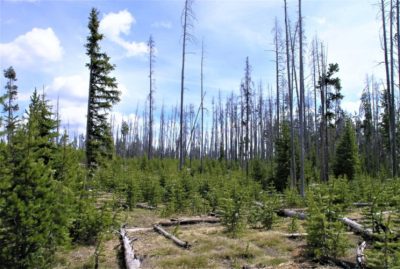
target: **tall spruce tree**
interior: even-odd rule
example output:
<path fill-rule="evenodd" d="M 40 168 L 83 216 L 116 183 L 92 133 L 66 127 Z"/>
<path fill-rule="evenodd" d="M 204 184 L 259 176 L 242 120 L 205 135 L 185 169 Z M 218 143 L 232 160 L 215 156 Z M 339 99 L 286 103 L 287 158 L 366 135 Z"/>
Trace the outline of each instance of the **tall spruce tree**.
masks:
<path fill-rule="evenodd" d="M 8 142 L 10 143 L 13 134 L 16 127 L 17 117 L 14 113 L 19 110 L 18 104 L 15 103 L 17 96 L 17 91 L 18 87 L 14 84 L 17 80 L 16 77 L 16 73 L 12 66 L 5 70 L 4 71 L 4 76 L 7 80 L 6 87 L 5 85 L 7 99 L 4 103 L 4 113 L 6 113 L 5 127 L 6 129 Z"/>
<path fill-rule="evenodd" d="M 86 162 L 90 172 L 100 164 L 102 159 L 111 157 L 113 145 L 112 140 L 111 129 L 108 120 L 108 115 L 113 105 L 119 101 L 120 93 L 117 88 L 117 83 L 115 77 L 110 76 L 110 72 L 114 70 L 115 66 L 109 63 L 110 58 L 105 53 L 100 51 L 100 47 L 99 42 L 103 39 L 103 35 L 99 33 L 99 21 L 98 17 L 99 13 L 94 7 L 90 13 L 88 26 L 90 33 L 88 37 L 86 46 L 87 50 L 86 54 L 89 56 L 90 60 L 86 65 L 90 71 L 88 104 L 86 134 Z"/>

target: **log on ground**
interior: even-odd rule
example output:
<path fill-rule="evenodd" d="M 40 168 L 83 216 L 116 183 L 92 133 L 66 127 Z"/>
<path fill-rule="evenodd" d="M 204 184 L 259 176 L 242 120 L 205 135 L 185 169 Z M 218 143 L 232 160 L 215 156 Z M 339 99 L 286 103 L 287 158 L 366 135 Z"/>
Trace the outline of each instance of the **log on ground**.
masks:
<path fill-rule="evenodd" d="M 354 231 L 370 239 L 374 239 L 376 237 L 373 233 L 371 229 L 366 229 L 360 224 L 346 217 L 342 218 L 340 220 Z"/>
<path fill-rule="evenodd" d="M 295 217 L 301 220 L 303 220 L 307 219 L 307 214 L 303 212 L 299 212 L 289 209 L 282 209 L 277 212 L 277 214 L 280 216 L 291 217 Z"/>
<path fill-rule="evenodd" d="M 166 227 L 170 226 L 183 225 L 190 225 L 202 223 L 219 223 L 220 221 L 220 219 L 216 217 L 203 217 L 201 218 L 188 218 L 176 219 L 172 219 L 168 221 L 160 221 L 158 224 L 158 225 Z"/>
<path fill-rule="evenodd" d="M 140 260 L 135 257 L 134 251 L 131 245 L 131 241 L 126 234 L 126 230 L 123 228 L 121 228 L 120 231 L 120 235 L 123 247 L 124 255 L 125 265 L 127 269 L 139 269 L 140 267 Z"/>
<path fill-rule="evenodd" d="M 152 206 L 142 203 L 137 203 L 136 206 L 138 208 L 146 209 L 151 210 L 153 210 L 158 209 L 156 207 Z"/>
<path fill-rule="evenodd" d="M 180 240 L 180 239 L 171 234 L 165 230 L 159 225 L 154 225 L 154 230 L 162 235 L 167 238 L 172 240 L 174 243 L 180 247 L 187 249 L 190 248 L 190 244 L 188 242 Z"/>

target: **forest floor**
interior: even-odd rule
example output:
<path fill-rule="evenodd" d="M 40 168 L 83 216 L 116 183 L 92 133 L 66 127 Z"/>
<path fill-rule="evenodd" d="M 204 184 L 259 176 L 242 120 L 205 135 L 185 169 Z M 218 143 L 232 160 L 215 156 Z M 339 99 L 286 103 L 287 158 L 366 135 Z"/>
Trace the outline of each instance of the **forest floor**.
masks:
<path fill-rule="evenodd" d="M 340 268 L 329 265 L 319 265 L 307 259 L 305 248 L 305 239 L 301 237 L 293 239 L 286 236 L 290 222 L 289 218 L 278 218 L 272 230 L 254 229 L 249 228 L 242 232 L 237 238 L 233 238 L 228 235 L 221 224 L 201 224 L 166 227 L 165 229 L 182 240 L 189 242 L 192 248 L 186 249 L 180 248 L 170 240 L 150 229 L 139 231 L 131 228 L 151 228 L 156 223 L 164 219 L 160 217 L 160 211 L 154 211 L 143 209 L 135 209 L 131 211 L 122 211 L 118 217 L 121 222 L 126 224 L 129 237 L 138 239 L 133 242 L 134 253 L 142 260 L 141 268 L 241 268 L 285 268 L 289 269 L 306 268 Z M 93 268 L 95 246 L 73 246 L 57 253 L 56 264 L 55 268 Z M 104 235 L 100 249 L 99 268 L 124 268 L 120 243 L 119 234 L 115 232 Z M 355 248 L 358 238 L 353 235 L 349 235 L 351 245 L 344 260 L 355 261 Z M 298 221 L 300 234 L 305 231 L 303 221 Z M 182 216 L 171 216 L 177 218 Z"/>

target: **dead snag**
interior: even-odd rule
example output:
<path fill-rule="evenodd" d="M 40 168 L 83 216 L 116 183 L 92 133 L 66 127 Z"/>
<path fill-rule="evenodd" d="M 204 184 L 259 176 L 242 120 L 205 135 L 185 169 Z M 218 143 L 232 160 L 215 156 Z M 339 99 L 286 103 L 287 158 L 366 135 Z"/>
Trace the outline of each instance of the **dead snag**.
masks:
<path fill-rule="evenodd" d="M 188 242 L 184 241 L 183 241 L 179 239 L 173 235 L 169 233 L 165 230 L 159 225 L 154 225 L 154 230 L 162 235 L 167 238 L 172 240 L 174 243 L 180 247 L 187 249 L 190 248 L 190 244 Z"/>
<path fill-rule="evenodd" d="M 135 257 L 134 251 L 131 245 L 131 241 L 126 234 L 126 232 L 124 228 L 121 228 L 120 231 L 120 236 L 123 244 L 124 256 L 125 264 L 127 269 L 139 269 L 140 267 L 140 261 L 139 259 Z"/>

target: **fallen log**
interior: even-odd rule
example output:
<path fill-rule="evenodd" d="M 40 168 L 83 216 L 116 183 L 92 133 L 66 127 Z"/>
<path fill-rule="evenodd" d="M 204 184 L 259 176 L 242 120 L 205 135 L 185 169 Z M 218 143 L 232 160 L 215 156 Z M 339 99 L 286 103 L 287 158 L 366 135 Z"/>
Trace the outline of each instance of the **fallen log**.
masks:
<path fill-rule="evenodd" d="M 359 269 L 360 268 L 365 268 L 366 265 L 364 251 L 366 247 L 366 242 L 364 241 L 359 244 L 358 245 L 356 251 L 356 263 Z"/>
<path fill-rule="evenodd" d="M 354 231 L 370 239 L 375 239 L 376 236 L 373 233 L 371 229 L 366 229 L 360 224 L 346 217 L 338 219 L 341 221 L 349 227 Z"/>
<path fill-rule="evenodd" d="M 171 234 L 165 230 L 160 226 L 158 225 L 154 225 L 154 230 L 167 238 L 172 240 L 174 243 L 180 247 L 187 249 L 190 248 L 190 244 L 188 242 L 180 240 L 180 239 Z"/>
<path fill-rule="evenodd" d="M 139 259 L 135 257 L 134 251 L 131 245 L 131 241 L 126 234 L 126 230 L 123 228 L 121 228 L 120 231 L 120 235 L 123 245 L 124 256 L 125 264 L 127 269 L 139 269 L 140 267 L 140 261 Z"/>
<path fill-rule="evenodd" d="M 371 206 L 371 203 L 367 202 L 356 202 L 352 204 L 353 206 L 358 207 L 364 207 Z"/>
<path fill-rule="evenodd" d="M 281 233 L 280 235 L 284 237 L 292 238 L 296 238 L 305 237 L 309 234 L 307 233 Z"/>
<path fill-rule="evenodd" d="M 344 218 L 339 218 L 339 221 L 343 222 L 346 225 L 353 231 L 361 235 L 365 238 L 371 240 L 376 240 L 380 241 L 382 240 L 378 235 L 373 233 L 372 229 L 366 228 L 365 228 L 360 224 L 355 221 L 350 219 L 346 217 L 342 217 Z M 287 209 L 282 209 L 277 212 L 278 216 L 292 217 L 296 217 L 301 220 L 303 220 L 307 219 L 307 214 L 302 212 L 297 212 L 293 210 Z M 398 240 L 400 237 L 400 235 L 396 235 L 398 236 L 395 236 L 394 240 Z"/>
<path fill-rule="evenodd" d="M 287 209 L 282 209 L 277 212 L 277 214 L 280 216 L 291 217 L 295 217 L 301 220 L 305 220 L 307 218 L 307 214 L 303 212 L 298 212 L 293 210 Z"/>
<path fill-rule="evenodd" d="M 137 203 L 136 206 L 138 208 L 146 209 L 151 210 L 153 210 L 158 209 L 156 207 L 152 206 L 142 203 Z"/>
<path fill-rule="evenodd" d="M 134 228 L 127 228 L 125 229 L 127 233 L 128 232 L 146 232 L 154 230 L 152 229 L 154 228 L 146 227 L 138 227 Z"/>
<path fill-rule="evenodd" d="M 216 217 L 204 217 L 200 218 L 188 218 L 176 219 L 172 219 L 168 221 L 160 221 L 158 224 L 158 225 L 166 227 L 180 225 L 190 225 L 202 223 L 219 223 L 220 221 L 220 219 Z"/>

